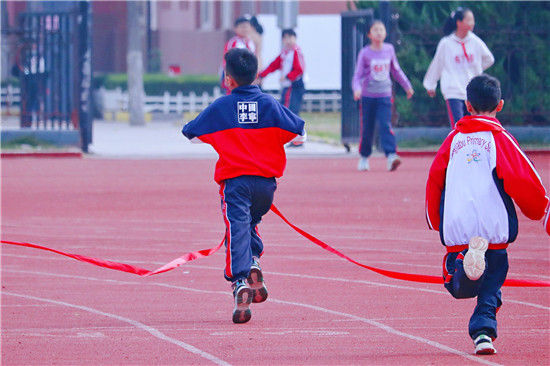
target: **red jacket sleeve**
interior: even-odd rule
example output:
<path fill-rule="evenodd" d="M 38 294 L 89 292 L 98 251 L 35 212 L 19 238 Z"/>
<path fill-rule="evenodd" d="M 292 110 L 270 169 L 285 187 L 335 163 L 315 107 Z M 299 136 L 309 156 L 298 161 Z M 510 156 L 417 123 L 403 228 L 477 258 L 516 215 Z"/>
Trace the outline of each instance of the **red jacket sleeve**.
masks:
<path fill-rule="evenodd" d="M 514 201 L 526 217 L 535 220 L 539 220 L 544 216 L 546 207 L 548 206 L 549 200 L 541 179 L 534 167 L 532 163 L 522 151 L 514 138 L 505 131 L 493 133 L 496 145 L 496 172 L 498 177 L 503 180 L 504 190 Z"/>
<path fill-rule="evenodd" d="M 285 77 L 291 81 L 294 81 L 303 74 L 303 59 L 302 55 L 297 51 L 299 50 L 294 50 L 293 63 L 292 70 Z"/>
<path fill-rule="evenodd" d="M 438 151 L 430 169 L 426 186 L 426 195 L 425 208 L 427 224 L 430 229 L 439 231 L 440 219 L 440 211 L 441 195 L 445 186 L 446 170 L 448 165 L 450 154 L 450 149 L 453 138 L 457 132 L 453 130 L 447 137 Z"/>
<path fill-rule="evenodd" d="M 275 71 L 281 68 L 281 57 L 280 55 L 272 61 L 270 65 L 259 74 L 259 77 L 263 77 L 262 78 Z"/>

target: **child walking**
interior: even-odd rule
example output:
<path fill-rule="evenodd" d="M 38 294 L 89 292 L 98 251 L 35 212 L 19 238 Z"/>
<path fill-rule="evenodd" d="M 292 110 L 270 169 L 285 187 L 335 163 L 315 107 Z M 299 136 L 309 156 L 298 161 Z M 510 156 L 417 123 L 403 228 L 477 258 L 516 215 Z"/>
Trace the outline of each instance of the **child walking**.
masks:
<path fill-rule="evenodd" d="M 386 35 L 386 30 L 384 25 L 380 20 L 375 20 L 370 27 L 367 36 L 371 41 L 370 45 L 365 46 L 359 53 L 356 67 L 352 82 L 352 88 L 354 92 L 354 100 L 362 100 L 362 130 L 359 151 L 361 157 L 358 164 L 358 171 L 369 171 L 369 163 L 368 159 L 372 152 L 373 136 L 375 123 L 378 119 L 382 147 L 387 158 L 387 170 L 393 171 L 402 163 L 396 152 L 397 147 L 395 137 L 391 128 L 391 107 L 392 85 L 390 74 L 403 87 L 409 100 L 414 93 L 411 84 L 399 66 L 393 45 L 384 42 Z"/>
<path fill-rule="evenodd" d="M 303 97 L 305 90 L 303 79 L 305 67 L 304 58 L 301 50 L 296 41 L 297 36 L 293 29 L 283 29 L 282 36 L 283 49 L 279 56 L 272 61 L 268 67 L 259 74 L 260 79 L 265 77 L 276 70 L 281 70 L 281 75 L 280 80 L 282 89 L 281 96 L 281 103 L 291 110 L 295 114 L 299 116 Z"/>
<path fill-rule="evenodd" d="M 219 156 L 215 170 L 214 179 L 220 186 L 222 213 L 226 227 L 225 241 L 226 249 L 226 264 L 224 274 L 226 280 L 231 281 L 235 304 L 232 318 L 234 323 L 245 323 L 251 319 L 250 302 L 259 303 L 265 301 L 268 295 L 259 261 L 263 253 L 263 243 L 257 229 L 263 215 L 270 210 L 277 184 L 275 179 L 282 176 L 286 163 L 284 145 L 294 139 L 301 140 L 305 138 L 304 121 L 283 106 L 270 96 L 261 92 L 258 86 L 251 85 L 257 76 L 257 57 L 247 49 L 233 48 L 225 54 L 225 82 L 231 91 L 230 95 L 221 97 L 200 113 L 198 117 L 184 126 L 182 132 L 188 138 L 212 145 Z"/>
<path fill-rule="evenodd" d="M 447 19 L 444 29 L 445 36 L 438 44 L 435 55 L 424 77 L 423 84 L 429 96 L 434 98 L 437 83 L 441 78 L 441 91 L 446 102 L 449 121 L 452 129 L 455 123 L 468 113 L 464 102 L 466 98 L 466 86 L 473 77 L 479 75 L 494 63 L 494 57 L 486 45 L 473 31 L 475 21 L 473 13 L 470 9 L 459 8 Z"/>
<path fill-rule="evenodd" d="M 441 241 L 447 250 L 443 263 L 444 286 L 456 299 L 477 297 L 477 304 L 469 323 L 469 334 L 474 342 L 476 354 L 492 354 L 496 352 L 492 343 L 497 337 L 497 326 L 496 315 L 502 303 L 500 287 L 504 284 L 508 269 L 507 246 L 517 238 L 518 224 L 514 202 L 529 219 L 540 220 L 546 214 L 545 226 L 548 232 L 548 211 L 549 199 L 538 173 L 510 133 L 506 131 L 495 116 L 504 108 L 498 79 L 483 74 L 472 79 L 468 85 L 466 107 L 471 114 L 459 120 L 440 148 L 430 169 L 426 190 L 426 215 L 429 228 L 439 231 Z"/>

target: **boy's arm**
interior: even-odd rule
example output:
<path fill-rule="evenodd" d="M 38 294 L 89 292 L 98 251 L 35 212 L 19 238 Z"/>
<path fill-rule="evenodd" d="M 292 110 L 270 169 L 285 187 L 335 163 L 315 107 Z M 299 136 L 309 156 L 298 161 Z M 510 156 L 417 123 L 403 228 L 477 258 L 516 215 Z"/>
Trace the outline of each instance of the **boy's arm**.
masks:
<path fill-rule="evenodd" d="M 390 71 L 393 77 L 402 87 L 405 91 L 412 89 L 412 86 L 409 80 L 401 68 L 398 62 L 393 45 L 391 49 L 392 55 L 392 56 L 390 64 Z"/>
<path fill-rule="evenodd" d="M 182 130 L 182 134 L 189 139 L 192 143 L 200 143 L 204 142 L 199 138 L 206 133 L 209 125 L 208 120 L 208 116 L 212 108 L 212 104 L 205 109 L 193 120 L 184 125 Z"/>
<path fill-rule="evenodd" d="M 278 126 L 282 131 L 281 135 L 282 143 L 285 144 L 291 141 L 300 142 L 305 142 L 307 135 L 305 128 L 305 121 L 291 111 L 286 107 L 282 105 L 274 99 L 272 102 L 274 106 L 278 109 L 278 120 L 279 118 Z"/>
<path fill-rule="evenodd" d="M 303 56 L 297 51 L 299 50 L 294 50 L 293 62 L 292 69 L 286 76 L 287 79 L 291 81 L 295 81 L 297 78 L 303 74 L 304 67 L 303 66 Z"/>
<path fill-rule="evenodd" d="M 457 131 L 452 131 L 445 140 L 439 150 L 430 168 L 426 188 L 426 195 L 425 208 L 426 218 L 429 229 L 439 231 L 440 221 L 440 206 L 442 193 L 445 186 L 446 170 L 448 165 L 450 154 L 450 148 L 453 137 L 456 135 Z"/>
<path fill-rule="evenodd" d="M 435 90 L 437 87 L 437 83 L 441 76 L 444 64 L 443 39 L 438 45 L 433 59 L 431 62 L 423 80 L 423 86 L 428 90 Z"/>
<path fill-rule="evenodd" d="M 273 60 L 267 68 L 262 71 L 259 75 L 260 78 L 264 78 L 265 77 L 269 74 L 281 68 L 281 56 L 279 55 L 278 57 Z"/>
<path fill-rule="evenodd" d="M 540 220 L 544 216 L 549 200 L 541 179 L 531 162 L 520 148 L 515 139 L 506 131 L 498 133 L 493 133 L 496 145 L 496 171 L 498 178 L 502 179 L 505 192 L 513 199 L 525 216 L 533 220 Z"/>

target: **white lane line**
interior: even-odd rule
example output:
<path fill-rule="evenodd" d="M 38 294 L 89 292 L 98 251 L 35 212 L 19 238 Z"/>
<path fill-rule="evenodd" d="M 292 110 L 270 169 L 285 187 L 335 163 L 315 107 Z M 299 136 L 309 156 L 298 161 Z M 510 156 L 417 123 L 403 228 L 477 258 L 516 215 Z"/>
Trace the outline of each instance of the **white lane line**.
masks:
<path fill-rule="evenodd" d="M 336 311 L 309 304 L 280 300 L 270 297 L 270 301 L 277 303 L 288 305 L 301 307 L 334 315 L 366 323 L 370 325 L 381 329 L 389 333 L 404 337 L 414 341 L 428 345 L 443 351 L 463 357 L 472 361 L 488 365 L 495 365 L 500 366 L 499 364 L 493 363 L 486 360 L 430 340 L 400 331 L 382 323 L 362 317 L 351 314 Z M 56 277 L 75 278 L 87 280 L 113 283 L 118 284 L 131 284 L 140 285 L 147 284 L 164 287 L 199 293 L 206 293 L 228 295 L 232 295 L 226 291 L 205 290 L 161 283 L 153 283 L 129 281 L 107 280 L 91 277 L 67 275 L 62 275 L 54 273 L 26 271 L 6 271 L 9 272 L 28 273 L 33 274 L 48 275 Z"/>
<path fill-rule="evenodd" d="M 348 318 L 353 320 L 363 322 L 383 330 L 391 334 L 407 338 L 436 348 L 443 351 L 463 357 L 472 361 L 488 365 L 499 365 L 499 364 L 488 361 L 484 359 L 452 348 L 437 342 L 424 338 L 415 336 L 398 330 L 377 321 L 349 314 L 327 309 L 313 305 L 295 302 L 284 301 L 275 299 L 270 299 L 270 301 L 283 304 L 298 306 L 330 314 Z"/>
<path fill-rule="evenodd" d="M 191 345 L 167 336 L 155 328 L 146 325 L 140 322 L 114 314 L 108 313 L 92 308 L 85 306 L 77 305 L 61 301 L 10 292 L 2 291 L 3 295 L 13 296 L 43 302 L 74 308 L 95 314 L 115 319 L 132 325 L 149 333 L 155 337 L 173 344 L 210 361 L 218 365 L 230 365 L 230 364 L 214 356 Z"/>
<path fill-rule="evenodd" d="M 388 284 L 384 283 L 364 280 L 360 280 L 344 278 L 319 276 L 302 274 L 285 273 L 268 271 L 262 271 L 266 274 L 286 277 L 305 278 L 317 280 L 332 281 L 348 283 L 356 283 L 373 286 L 399 289 L 438 294 L 449 295 L 446 291 L 428 289 L 426 288 L 401 285 Z M 550 311 L 550 307 L 538 304 L 522 301 L 505 298 L 504 303 L 508 302 Z M 129 264 L 140 264 L 145 263 L 162 265 L 166 263 L 164 262 L 148 261 L 150 262 L 128 260 L 110 259 L 110 260 L 122 262 Z M 219 267 L 201 265 L 194 263 L 188 269 L 196 268 L 220 271 Z M 31 258 L 44 259 L 44 257 L 36 256 L 13 255 L 9 254 L 2 254 L 3 256 L 7 256 L 25 258 Z M 65 260 L 67 259 L 51 257 L 50 260 Z M 11 270 L 11 272 L 19 272 L 15 270 Z M 186 270 L 184 273 L 188 273 Z"/>

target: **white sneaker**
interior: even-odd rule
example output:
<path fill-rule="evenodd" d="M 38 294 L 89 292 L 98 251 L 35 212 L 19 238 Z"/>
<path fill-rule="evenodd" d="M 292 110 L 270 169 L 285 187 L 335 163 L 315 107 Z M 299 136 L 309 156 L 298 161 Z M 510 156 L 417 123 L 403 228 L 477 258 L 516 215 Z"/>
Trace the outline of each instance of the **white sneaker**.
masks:
<path fill-rule="evenodd" d="M 387 160 L 387 170 L 390 171 L 395 171 L 400 164 L 401 164 L 401 160 L 399 156 L 397 154 L 393 153 L 392 153 L 388 155 Z"/>
<path fill-rule="evenodd" d="M 464 256 L 463 265 L 464 270 L 466 275 L 469 279 L 474 281 L 479 279 L 485 271 L 485 253 L 488 247 L 488 241 L 481 237 L 473 237 L 470 241 L 468 250 Z"/>
<path fill-rule="evenodd" d="M 370 168 L 368 158 L 364 157 L 361 157 L 358 163 L 357 169 L 359 170 L 357 171 L 368 171 Z"/>
<path fill-rule="evenodd" d="M 497 352 L 492 343 L 492 341 L 490 337 L 484 334 L 480 334 L 474 341 L 475 349 L 475 353 L 479 355 L 491 355 L 497 353 Z"/>

